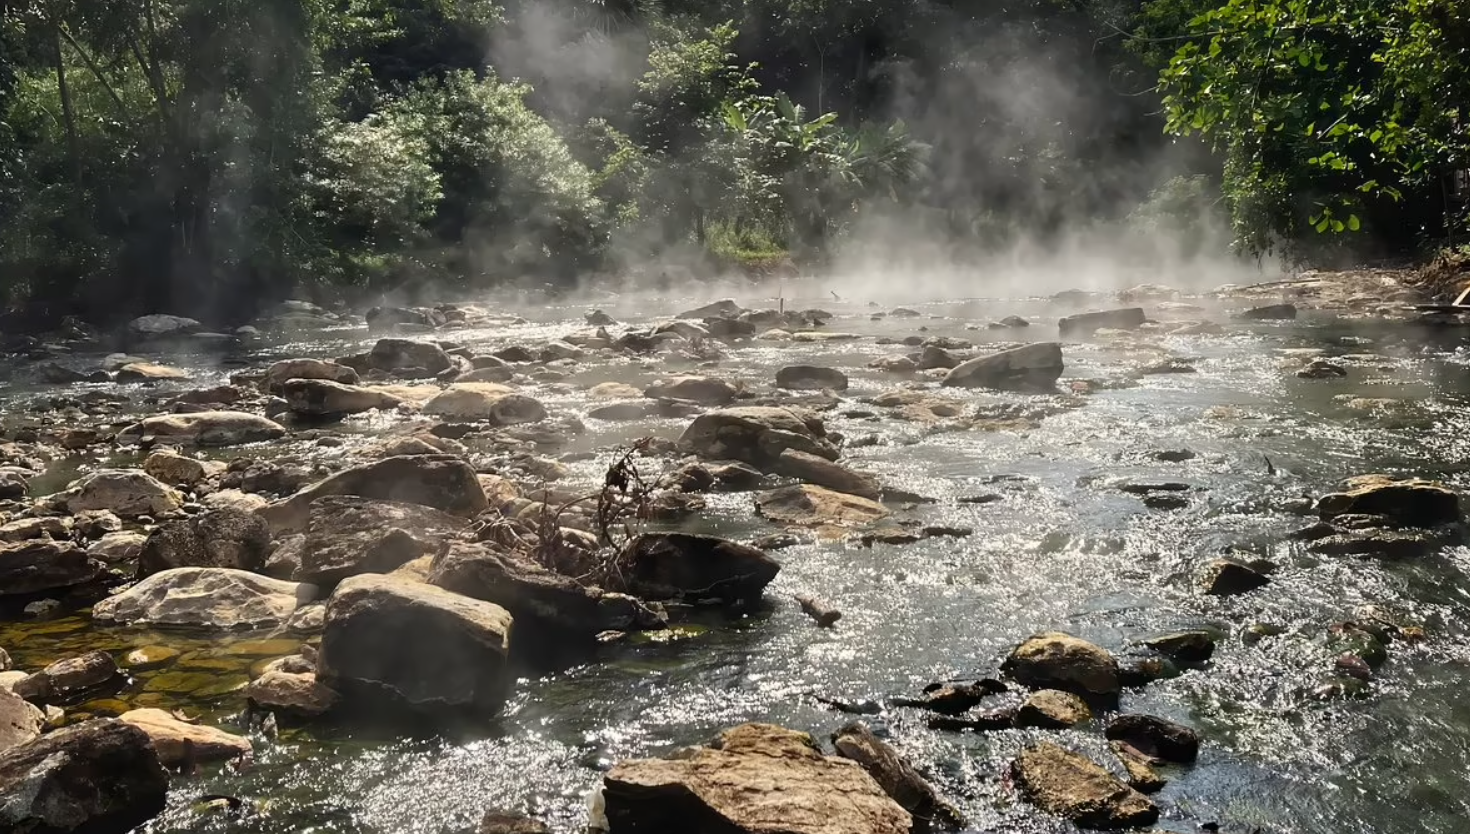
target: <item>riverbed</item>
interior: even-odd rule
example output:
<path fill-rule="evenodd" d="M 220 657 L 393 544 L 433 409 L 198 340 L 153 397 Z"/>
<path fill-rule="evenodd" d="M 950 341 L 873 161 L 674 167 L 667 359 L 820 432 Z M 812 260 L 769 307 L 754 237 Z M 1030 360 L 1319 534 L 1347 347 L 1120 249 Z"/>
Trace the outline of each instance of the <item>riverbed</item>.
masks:
<path fill-rule="evenodd" d="M 1164 325 L 1064 342 L 1066 369 L 1057 394 L 959 393 L 997 418 L 966 428 L 901 420 L 864 399 L 930 378 L 872 370 L 870 360 L 915 349 L 879 341 L 944 336 L 986 347 L 1056 339 L 1059 315 L 1119 304 L 1103 299 L 973 299 L 907 304 L 916 317 L 811 290 L 808 298 L 736 298 L 748 306 L 820 307 L 834 315 L 820 330 L 856 339 L 802 342 L 750 339 L 719 345 L 720 358 L 679 362 L 588 354 L 556 380 L 518 377 L 514 385 L 560 416 L 578 415 L 587 428 L 558 450 L 571 473 L 560 485 L 595 486 L 618 446 L 644 434 L 677 439 L 688 417 L 612 423 L 588 418 L 590 386 L 612 380 L 639 386 L 690 369 L 770 392 L 777 368 L 796 363 L 840 368 L 851 382 L 825 424 L 849 440 L 843 462 L 933 501 L 908 511 L 923 522 L 973 531 L 898 545 L 815 540 L 774 552 L 782 570 L 757 610 L 703 613 L 690 623 L 606 646 L 584 662 L 521 679 L 500 719 L 437 736 L 289 726 L 273 738 L 252 727 L 255 763 L 239 773 L 212 765 L 175 780 L 169 810 L 145 832 L 364 832 L 434 834 L 471 829 L 488 807 L 523 808 L 560 831 L 580 831 L 601 770 L 621 759 L 661 755 L 745 721 L 764 721 L 825 735 L 850 720 L 811 697 L 884 702 L 935 681 L 990 676 L 1013 646 L 1036 631 L 1065 631 L 1124 655 L 1142 639 L 1183 629 L 1209 628 L 1220 636 L 1211 662 L 1123 694 L 1124 706 L 1196 727 L 1205 742 L 1196 765 L 1168 769 L 1157 830 L 1241 832 L 1463 832 L 1470 815 L 1469 550 L 1457 547 L 1405 561 L 1313 555 L 1288 534 L 1312 522 L 1302 499 L 1332 491 L 1344 478 L 1373 472 L 1429 478 L 1465 490 L 1470 359 L 1457 332 L 1305 310 L 1294 321 L 1234 321 L 1245 302 L 1191 295 L 1141 302 L 1159 322 L 1218 321 L 1220 332 L 1191 334 Z M 295 650 L 268 633 L 227 640 L 92 626 L 84 613 L 61 611 L 0 625 L 0 642 L 24 670 L 92 648 L 166 647 L 179 655 L 135 675 L 122 704 L 177 708 L 239 732 L 240 688 L 262 661 Z M 974 832 L 1073 832 L 1016 797 L 1006 765 L 1028 742 L 1047 737 L 1105 760 L 1107 747 L 1096 727 L 1062 731 L 1023 729 L 964 735 L 931 730 L 917 711 L 891 707 L 867 719 L 965 813 Z M 366 349 L 376 338 L 358 324 L 271 340 L 232 357 L 206 352 L 148 356 L 188 370 L 188 383 L 88 386 L 142 397 L 225 383 L 233 372 L 288 356 L 331 357 Z M 1417 644 L 1397 643 L 1360 698 L 1320 700 L 1312 694 L 1332 672 L 1331 626 L 1367 612 L 1425 632 Z M 586 328 L 586 300 L 516 307 L 520 322 L 431 334 L 478 351 L 546 342 Z M 328 428 L 344 445 L 298 439 L 209 453 L 331 461 L 374 439 L 399 419 L 373 413 Z M 1225 552 L 1276 563 L 1269 585 L 1245 595 L 1213 597 L 1200 592 L 1202 566 Z M 750 540 L 778 529 L 753 515 L 751 493 L 720 493 L 683 528 Z M 670 298 L 599 302 L 623 327 L 665 319 L 691 302 Z M 1185 483 L 1183 507 L 1152 509 L 1121 484 Z M 844 612 L 836 629 L 818 629 L 791 598 L 813 593 Z M 25 421 L 30 398 L 58 391 L 15 384 L 4 392 L 10 425 Z M 1294 369 L 1319 356 L 1347 368 L 1343 378 L 1299 379 Z M 239 817 L 194 801 L 216 793 L 243 798 L 256 810 Z M 57 462 L 48 489 L 115 456 Z M 990 330 L 987 323 L 1012 314 L 1031 321 L 1026 329 Z"/>

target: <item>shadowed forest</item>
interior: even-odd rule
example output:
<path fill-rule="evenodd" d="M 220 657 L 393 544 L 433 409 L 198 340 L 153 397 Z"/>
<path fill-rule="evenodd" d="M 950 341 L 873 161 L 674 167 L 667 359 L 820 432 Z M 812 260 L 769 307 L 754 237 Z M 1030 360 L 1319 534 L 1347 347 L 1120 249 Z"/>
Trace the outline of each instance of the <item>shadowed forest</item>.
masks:
<path fill-rule="evenodd" d="M 1467 155 L 1459 117 L 1466 98 L 1470 18 L 1460 0 L 1018 0 L 1008 3 L 955 0 L 505 0 L 6 0 L 0 15 L 0 301 L 32 322 L 72 313 L 100 322 L 158 310 L 240 322 L 280 298 L 474 290 L 511 282 L 566 284 L 609 276 L 820 270 L 845 251 L 885 254 L 916 244 L 951 263 L 1018 245 L 1105 232 L 1112 258 L 1271 256 L 1314 263 L 1424 252 L 1463 229 L 1456 175 Z"/>

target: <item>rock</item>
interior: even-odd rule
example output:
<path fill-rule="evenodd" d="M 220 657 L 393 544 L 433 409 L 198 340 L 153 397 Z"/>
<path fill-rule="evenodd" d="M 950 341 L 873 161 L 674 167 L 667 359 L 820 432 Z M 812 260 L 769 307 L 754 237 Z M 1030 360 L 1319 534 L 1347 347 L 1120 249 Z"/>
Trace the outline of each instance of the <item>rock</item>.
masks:
<path fill-rule="evenodd" d="M 943 369 L 952 369 L 961 364 L 963 360 L 942 347 L 932 346 L 925 347 L 915 365 L 916 369 L 920 370 Z"/>
<path fill-rule="evenodd" d="M 1325 360 L 1319 359 L 1312 361 L 1295 373 L 1298 378 L 1311 379 L 1319 379 L 1342 378 L 1348 375 L 1347 367 Z"/>
<path fill-rule="evenodd" d="M 73 525 L 72 519 L 53 517 L 41 517 L 39 518 L 23 518 L 0 525 L 0 542 L 19 542 L 37 539 L 65 540 L 70 538 Z"/>
<path fill-rule="evenodd" d="M 1048 388 L 1054 385 L 1064 368 L 1061 346 L 1057 343 L 1035 343 L 994 354 L 973 358 L 951 369 L 941 382 L 946 387 L 981 387 L 1005 390 L 1027 390 Z"/>
<path fill-rule="evenodd" d="M 967 712 L 981 703 L 986 697 L 1006 691 L 1005 685 L 995 680 L 982 680 L 974 682 L 941 682 L 931 684 L 925 687 L 922 697 L 916 698 L 899 698 L 894 700 L 894 706 L 916 707 L 947 715 L 957 715 Z M 1007 720 L 1006 726 L 1010 726 L 1011 721 Z"/>
<path fill-rule="evenodd" d="M 323 379 L 290 379 L 281 385 L 281 395 L 286 399 L 288 410 L 297 415 L 326 417 L 361 413 L 375 409 L 388 410 L 394 409 L 403 403 L 402 399 L 385 391 L 363 386 L 349 385 Z"/>
<path fill-rule="evenodd" d="M 375 574 L 363 574 L 342 582 L 329 600 L 318 662 L 321 683 L 343 695 L 345 707 L 372 712 L 380 707 L 438 714 L 460 712 L 490 714 L 500 709 L 512 681 L 506 664 L 513 618 L 504 608 L 428 585 Z"/>
<path fill-rule="evenodd" d="M 1168 781 L 1152 768 L 1155 761 L 1125 743 L 1115 741 L 1110 743 L 1110 747 L 1128 775 L 1128 785 L 1142 793 L 1151 793 L 1162 789 Z"/>
<path fill-rule="evenodd" d="M 482 545 L 454 542 L 433 558 L 427 581 L 436 587 L 502 607 L 515 619 L 519 646 L 550 648 L 569 640 L 587 640 L 604 631 L 628 631 L 651 623 L 655 617 L 635 599 L 622 594 L 613 594 L 580 584 L 568 576 L 549 570 L 522 554 L 506 552 Z"/>
<path fill-rule="evenodd" d="M 209 474 L 212 467 L 207 467 L 205 463 L 168 450 L 159 450 L 151 453 L 143 463 L 143 471 L 149 475 L 166 484 L 180 486 L 192 486 L 203 480 Z"/>
<path fill-rule="evenodd" d="M 1064 729 L 1086 723 L 1092 719 L 1092 712 L 1084 700 L 1068 692 L 1048 689 L 1032 693 L 1019 708 L 1016 715 L 1016 725 L 1022 727 L 1036 727 L 1046 729 Z"/>
<path fill-rule="evenodd" d="M 964 819 L 954 807 L 942 799 L 930 784 L 892 747 L 878 738 L 862 722 L 852 722 L 832 734 L 832 741 L 839 755 L 856 762 L 878 783 L 885 793 L 914 817 L 917 831 L 933 821 L 939 821 L 944 828 L 959 828 L 965 825 Z"/>
<path fill-rule="evenodd" d="M 122 517 L 155 516 L 176 511 L 183 505 L 182 495 L 141 470 L 103 469 L 79 479 L 65 494 L 65 507 L 73 514 L 91 510 L 108 510 Z"/>
<path fill-rule="evenodd" d="M 135 560 L 140 557 L 142 549 L 148 538 L 146 534 L 130 531 L 120 531 L 106 534 L 86 549 L 87 555 L 106 565 L 117 565 Z"/>
<path fill-rule="evenodd" d="M 444 326 L 449 321 L 444 313 L 437 309 L 420 307 L 410 308 L 387 306 L 375 306 L 367 311 L 365 318 L 370 332 L 390 331 L 404 325 L 417 328 L 432 329 Z"/>
<path fill-rule="evenodd" d="M 1035 689 L 1058 689 L 1081 696 L 1106 699 L 1115 698 L 1120 690 L 1120 668 L 1116 659 L 1105 649 L 1083 640 L 1060 632 L 1047 632 L 1027 638 L 1005 660 L 1001 668 L 1023 685 Z"/>
<path fill-rule="evenodd" d="M 138 362 L 125 365 L 116 372 L 116 382 L 123 383 L 169 381 L 185 380 L 189 378 L 188 373 L 180 369 L 150 362 Z"/>
<path fill-rule="evenodd" d="M 316 596 L 316 587 L 273 579 L 244 571 L 226 568 L 184 567 L 153 574 L 126 591 L 98 602 L 93 609 L 94 620 L 127 624 L 185 627 L 219 631 L 283 627 L 298 607 Z"/>
<path fill-rule="evenodd" d="M 514 371 L 508 364 L 496 357 L 477 357 L 472 361 L 481 365 L 468 373 L 459 375 L 455 380 L 459 383 L 502 383 L 510 381 L 514 376 Z M 492 362 L 499 364 L 484 364 Z"/>
<path fill-rule="evenodd" d="M 112 656 L 105 651 L 96 650 L 77 656 L 57 661 L 15 683 L 12 689 L 16 694 L 34 703 L 45 704 L 63 703 L 119 682 L 120 670 Z"/>
<path fill-rule="evenodd" d="M 1215 649 L 1215 638 L 1211 632 L 1202 630 L 1193 630 L 1166 634 L 1144 640 L 1143 644 L 1152 649 L 1183 663 L 1201 663 L 1210 659 Z"/>
<path fill-rule="evenodd" d="M 774 463 L 785 449 L 793 449 L 831 460 L 838 458 L 838 450 L 827 438 L 819 418 L 804 416 L 790 409 L 770 407 L 737 407 L 708 412 L 695 418 L 679 439 L 679 447 L 710 460 L 737 460 L 760 467 Z"/>
<path fill-rule="evenodd" d="M 733 300 L 726 298 L 677 314 L 676 319 L 736 318 L 748 311 Z"/>
<path fill-rule="evenodd" d="M 708 405 L 725 405 L 735 400 L 741 389 L 734 384 L 718 378 L 701 376 L 679 376 L 657 381 L 642 392 L 644 397 L 655 399 L 668 399 L 683 400 Z"/>
<path fill-rule="evenodd" d="M 552 834 L 551 830 L 545 825 L 522 814 L 498 810 L 491 810 L 486 813 L 475 834 Z"/>
<path fill-rule="evenodd" d="M 1291 320 L 1297 317 L 1297 309 L 1292 303 L 1261 306 L 1239 313 L 1239 319 L 1260 321 L 1267 320 Z"/>
<path fill-rule="evenodd" d="M 94 719 L 57 730 L 35 741 L 0 753 L 0 829 L 31 834 L 100 834 L 133 831 L 163 811 L 170 781 L 146 732 L 114 719 Z"/>
<path fill-rule="evenodd" d="M 201 499 L 201 504 L 207 509 L 235 509 L 250 512 L 256 512 L 267 506 L 270 502 L 265 497 L 248 493 L 238 489 L 230 488 L 210 493 Z"/>
<path fill-rule="evenodd" d="M 836 369 L 810 365 L 793 365 L 782 367 L 777 371 L 775 381 L 777 387 L 796 390 L 818 390 L 827 389 L 842 391 L 848 388 L 848 380 L 846 375 Z"/>
<path fill-rule="evenodd" d="M 1200 742 L 1198 734 L 1188 727 L 1154 716 L 1139 714 L 1122 714 L 1110 721 L 1105 732 L 1106 738 L 1113 741 L 1120 741 L 1145 754 L 1167 762 L 1182 763 L 1191 763 L 1197 760 Z"/>
<path fill-rule="evenodd" d="M 869 499 L 837 492 L 823 487 L 806 484 L 799 484 L 759 493 L 756 497 L 757 514 L 778 523 L 814 527 L 854 527 L 863 526 L 890 514 L 883 505 Z"/>
<path fill-rule="evenodd" d="M 129 322 L 127 329 L 130 336 L 141 340 L 175 337 L 188 335 L 198 331 L 202 326 L 200 322 L 190 318 L 161 314 L 154 314 L 138 317 Z"/>
<path fill-rule="evenodd" d="M 244 690 L 245 697 L 257 708 L 307 718 L 320 716 L 329 712 L 337 705 L 338 694 L 318 682 L 315 672 L 293 672 L 271 669 L 251 682 Z"/>
<path fill-rule="evenodd" d="M 157 415 L 146 418 L 122 430 L 117 437 L 119 443 L 125 445 L 138 444 L 145 436 L 168 442 L 187 443 L 203 447 L 220 447 L 275 440 L 286 436 L 286 429 L 279 424 L 259 415 L 233 411 L 206 411 L 189 413 Z"/>
<path fill-rule="evenodd" d="M 137 575 L 142 578 L 167 570 L 190 567 L 227 568 L 255 572 L 263 568 L 273 545 L 269 525 L 258 514 L 234 509 L 219 509 L 158 526 L 148 537 L 141 551 Z"/>
<path fill-rule="evenodd" d="M 1317 510 L 1324 520 L 1346 515 L 1369 515 L 1384 516 L 1401 525 L 1411 527 L 1427 527 L 1460 522 L 1461 516 L 1458 494 L 1442 484 L 1425 480 L 1398 480 L 1382 475 L 1370 475 L 1350 480 L 1347 491 L 1325 495 L 1318 501 Z"/>
<path fill-rule="evenodd" d="M 397 338 L 385 338 L 379 340 L 367 355 L 367 364 L 372 369 L 390 373 L 408 371 L 409 375 L 423 377 L 434 376 L 454 367 L 454 363 L 441 347 L 436 344 Z"/>
<path fill-rule="evenodd" d="M 1088 336 L 1101 329 L 1131 330 L 1141 327 L 1146 321 L 1145 311 L 1139 307 L 1084 313 L 1061 318 L 1058 323 L 1059 334 L 1063 339 L 1072 336 Z"/>
<path fill-rule="evenodd" d="M 628 421 L 645 419 L 657 413 L 657 406 L 645 402 L 635 401 L 608 404 L 592 408 L 587 413 L 588 418 L 610 421 Z"/>
<path fill-rule="evenodd" d="M 598 399 L 635 399 L 643 396 L 641 390 L 625 383 L 615 382 L 604 382 L 594 386 L 587 392 L 590 397 Z"/>
<path fill-rule="evenodd" d="M 885 793 L 882 788 L 858 763 L 822 755 L 810 735 L 770 725 L 748 724 L 724 732 L 713 747 L 684 752 L 676 758 L 623 761 L 615 765 L 603 778 L 602 801 L 608 829 L 614 832 L 661 831 L 720 832 L 724 834 L 909 834 L 914 819 Z"/>
<path fill-rule="evenodd" d="M 875 500 L 880 497 L 881 488 L 876 478 L 870 474 L 855 472 L 831 460 L 791 448 L 783 449 L 771 467 L 773 473 L 807 482 L 839 492 Z"/>
<path fill-rule="evenodd" d="M 988 325 L 989 329 L 1016 329 L 1030 327 L 1030 322 L 1022 317 L 1010 315 Z"/>
<path fill-rule="evenodd" d="M 1085 757 L 1047 742 L 1023 750 L 1012 766 L 1018 787 L 1028 800 L 1042 810 L 1065 818 L 1083 827 L 1105 829 L 1146 827 L 1158 820 L 1159 810 L 1150 800 L 1120 781 L 1108 771 Z"/>
<path fill-rule="evenodd" d="M 537 422 L 546 418 L 547 412 L 539 401 L 494 383 L 470 382 L 453 384 L 423 405 L 423 413 L 458 420 L 484 420 L 496 425 L 510 425 Z"/>
<path fill-rule="evenodd" d="M 439 543 L 453 536 L 466 526 L 465 520 L 419 504 L 377 500 L 353 496 L 323 496 L 310 502 L 309 520 L 298 566 L 291 579 L 329 587 L 351 576 L 363 573 L 388 573 L 408 562 L 435 551 Z"/>
<path fill-rule="evenodd" d="M 284 390 L 285 383 L 293 379 L 310 380 L 323 380 L 345 385 L 356 385 L 359 381 L 359 375 L 354 369 L 338 363 L 319 359 L 299 358 L 277 361 L 267 369 L 261 381 L 261 388 L 270 393 L 281 394 Z"/>
<path fill-rule="evenodd" d="M 290 498 L 273 504 L 260 511 L 277 533 L 304 530 L 308 524 L 310 503 L 320 497 L 330 495 L 352 495 L 386 501 L 397 501 L 422 505 L 460 516 L 471 517 L 488 509 L 488 502 L 473 469 L 464 459 L 451 455 L 411 455 L 385 458 L 347 469 L 305 488 Z"/>
<path fill-rule="evenodd" d="M 0 755 L 15 747 L 36 740 L 41 734 L 46 719 L 43 712 L 9 689 L 0 688 Z"/>
<path fill-rule="evenodd" d="M 1224 596 L 1245 593 L 1262 587 L 1270 582 L 1268 577 L 1251 567 L 1229 559 L 1215 559 L 1206 568 L 1203 582 L 1204 592 L 1209 595 Z"/>
<path fill-rule="evenodd" d="M 118 720 L 143 731 L 150 739 L 161 763 L 166 767 L 176 767 L 188 761 L 221 761 L 252 753 L 253 749 L 250 740 L 216 728 L 183 722 L 165 710 L 153 708 L 131 709 L 119 716 Z"/>
<path fill-rule="evenodd" d="M 678 598 L 690 601 L 713 599 L 729 602 L 756 600 L 780 570 L 780 565 L 756 548 L 712 536 L 677 533 L 644 533 L 629 541 L 620 556 L 628 591 L 646 599 L 665 599 Z"/>
<path fill-rule="evenodd" d="M 95 581 L 102 577 L 105 565 L 89 556 L 87 552 L 70 542 L 58 542 L 45 539 L 37 539 L 0 547 L 0 597 L 11 595 L 28 595 L 74 587 Z"/>

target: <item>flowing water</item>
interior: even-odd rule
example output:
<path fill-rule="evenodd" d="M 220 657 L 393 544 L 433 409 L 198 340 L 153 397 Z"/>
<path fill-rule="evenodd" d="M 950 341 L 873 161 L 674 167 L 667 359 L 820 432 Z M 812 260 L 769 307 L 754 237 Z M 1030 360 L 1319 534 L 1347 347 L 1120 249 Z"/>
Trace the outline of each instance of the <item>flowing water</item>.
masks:
<path fill-rule="evenodd" d="M 1067 344 L 1065 378 L 1102 381 L 1085 395 L 958 394 L 975 404 L 1024 405 L 1032 421 L 952 432 L 898 420 L 859 399 L 899 387 L 902 378 L 864 368 L 870 359 L 908 349 L 875 344 L 874 337 L 949 336 L 976 341 L 1055 338 L 1056 305 L 1038 300 L 973 300 L 916 305 L 924 317 L 872 319 L 866 305 L 813 301 L 838 315 L 825 329 L 861 334 L 862 340 L 796 344 L 755 340 L 734 345 L 709 372 L 768 392 L 776 368 L 796 362 L 839 367 L 853 382 L 826 424 L 850 439 L 876 433 L 880 442 L 845 452 L 849 464 L 937 501 L 912 511 L 926 522 L 969 527 L 974 535 L 901 545 L 803 544 L 775 553 L 783 567 L 760 611 L 702 616 L 693 624 L 606 647 L 582 664 L 522 679 L 501 719 L 444 736 L 409 737 L 338 729 L 285 729 L 274 741 L 255 733 L 256 765 L 237 775 L 212 767 L 176 781 L 170 809 L 149 832 L 451 832 L 469 828 L 491 806 L 530 809 L 561 831 L 580 830 L 600 769 L 620 759 L 663 754 L 740 722 L 768 721 L 824 735 L 851 719 L 811 700 L 811 693 L 856 701 L 914 694 L 929 681 L 991 674 L 1013 645 L 1038 630 L 1064 630 L 1126 655 L 1140 639 L 1183 628 L 1209 628 L 1222 635 L 1211 663 L 1124 694 L 1123 705 L 1198 727 L 1206 743 L 1196 766 L 1169 769 L 1158 830 L 1189 833 L 1213 822 L 1223 832 L 1462 832 L 1470 829 L 1469 550 L 1454 548 L 1420 560 L 1394 562 L 1310 555 L 1286 535 L 1307 523 L 1299 497 L 1327 492 L 1345 477 L 1372 472 L 1432 477 L 1465 488 L 1470 357 L 1444 336 L 1387 324 L 1306 315 L 1297 321 L 1228 325 L 1223 335 L 1171 336 L 1156 332 Z M 290 646 L 94 628 L 71 616 L 0 627 L 0 640 L 23 669 L 92 647 L 164 646 L 181 652 L 117 697 L 128 704 L 180 706 L 228 726 L 250 667 Z M 1060 832 L 1074 829 L 1025 805 L 1007 782 L 1006 765 L 1023 745 L 1045 736 L 1109 762 L 1097 724 L 1071 731 L 1016 730 L 962 735 L 929 730 L 915 711 L 892 709 L 869 719 L 985 832 Z M 1422 644 L 1395 643 L 1364 698 L 1323 702 L 1309 696 L 1333 668 L 1328 628 L 1369 608 L 1428 632 Z M 553 413 L 586 414 L 586 387 L 608 379 L 641 385 L 675 369 L 664 362 L 589 357 L 563 382 L 526 385 Z M 537 308 L 525 324 L 443 335 L 475 349 L 536 343 L 580 328 L 585 305 Z M 1206 561 L 1232 549 L 1280 564 L 1267 588 L 1219 599 L 1201 594 L 1197 574 Z M 604 451 L 570 464 L 574 479 L 595 483 L 613 445 L 646 433 L 676 438 L 687 419 L 623 424 L 593 421 L 564 451 Z M 685 526 L 749 538 L 774 530 L 753 515 L 750 493 L 711 495 L 706 516 Z M 274 346 L 256 358 L 339 355 L 370 341 L 360 328 Z M 1154 511 L 1116 486 L 1124 480 L 1188 483 L 1186 508 Z M 1347 379 L 1301 380 L 1279 365 L 1306 350 L 1344 359 Z M 844 611 L 837 629 L 818 630 L 790 599 L 796 593 L 815 593 Z M 260 812 L 239 819 L 193 801 L 211 793 L 253 800 Z M 174 356 L 204 385 L 229 375 L 215 358 Z M 1035 319 L 1026 331 L 966 330 L 1012 312 Z M 1137 376 L 1136 368 L 1185 357 L 1196 372 Z M 349 445 L 384 429 L 382 417 L 347 421 Z M 270 454 L 341 455 L 345 450 L 286 443 Z M 1161 463 L 1152 453 L 1183 448 L 1196 454 L 1184 463 Z M 7 406 L 19 408 L 33 393 L 14 388 Z M 1263 639 L 1245 639 L 1256 624 L 1274 626 Z M 985 494 L 999 496 L 987 504 L 956 501 Z M 633 306 L 608 312 L 637 322 Z"/>

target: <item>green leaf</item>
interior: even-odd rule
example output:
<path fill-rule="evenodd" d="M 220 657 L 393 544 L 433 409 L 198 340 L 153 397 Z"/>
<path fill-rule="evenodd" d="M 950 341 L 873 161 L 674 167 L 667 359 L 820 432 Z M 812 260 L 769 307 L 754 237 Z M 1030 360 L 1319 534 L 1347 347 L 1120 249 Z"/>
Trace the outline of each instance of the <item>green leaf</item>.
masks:
<path fill-rule="evenodd" d="M 1327 231 L 1331 222 L 1329 219 L 1324 218 L 1315 225 L 1315 230 L 1319 233 L 1323 233 Z"/>
<path fill-rule="evenodd" d="M 1345 224 L 1339 220 L 1333 220 L 1331 223 L 1332 230 L 1336 233 L 1342 233 L 1345 229 Z"/>
<path fill-rule="evenodd" d="M 1350 230 L 1355 232 L 1360 230 L 1361 226 L 1359 218 L 1355 214 L 1348 217 L 1347 225 Z"/>
<path fill-rule="evenodd" d="M 1306 51 L 1301 51 L 1297 56 L 1299 65 L 1303 67 L 1311 66 L 1313 62 L 1312 56 Z"/>

